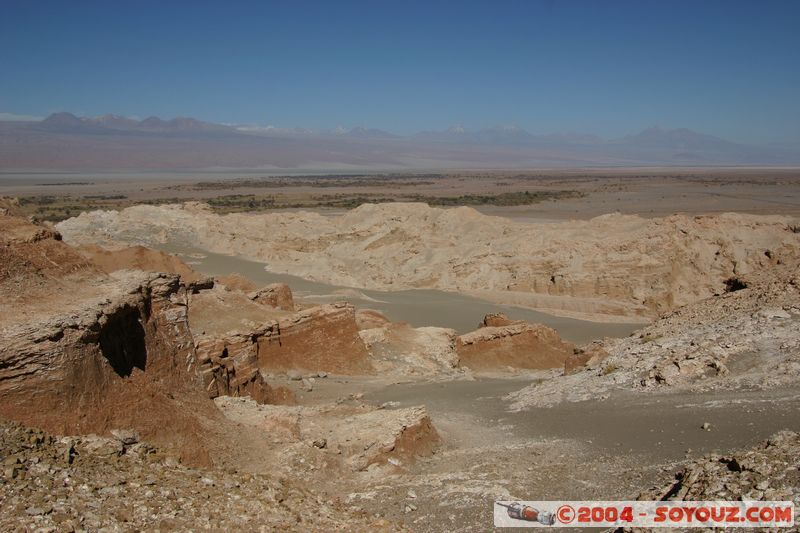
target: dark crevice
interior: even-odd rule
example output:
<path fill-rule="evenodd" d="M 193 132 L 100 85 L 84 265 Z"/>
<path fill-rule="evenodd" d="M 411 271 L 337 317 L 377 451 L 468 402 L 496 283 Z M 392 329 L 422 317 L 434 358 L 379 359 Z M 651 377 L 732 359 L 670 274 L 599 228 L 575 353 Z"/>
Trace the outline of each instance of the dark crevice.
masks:
<path fill-rule="evenodd" d="M 135 307 L 126 307 L 109 317 L 107 322 L 101 330 L 99 342 L 102 354 L 109 362 L 116 373 L 123 378 L 130 375 L 134 368 L 145 370 L 147 359 L 147 353 L 145 339 L 145 331 L 142 325 L 139 309 Z"/>

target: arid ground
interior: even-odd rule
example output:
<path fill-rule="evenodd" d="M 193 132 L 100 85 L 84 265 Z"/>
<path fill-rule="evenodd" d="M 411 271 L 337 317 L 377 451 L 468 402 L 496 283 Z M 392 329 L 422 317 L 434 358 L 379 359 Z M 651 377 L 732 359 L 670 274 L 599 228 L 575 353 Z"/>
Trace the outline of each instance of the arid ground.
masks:
<path fill-rule="evenodd" d="M 313 176 L 248 173 L 172 175 L 29 174 L 0 176 L 0 390 L 1 527 L 8 530 L 143 530 L 484 531 L 492 527 L 493 500 L 763 499 L 800 501 L 800 169 L 654 169 L 650 168 Z"/>

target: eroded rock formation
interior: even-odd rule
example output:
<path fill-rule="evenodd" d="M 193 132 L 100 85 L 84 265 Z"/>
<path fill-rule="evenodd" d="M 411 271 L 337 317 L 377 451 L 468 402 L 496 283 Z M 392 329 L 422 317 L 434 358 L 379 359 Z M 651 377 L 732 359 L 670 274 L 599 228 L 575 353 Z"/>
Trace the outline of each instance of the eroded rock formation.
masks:
<path fill-rule="evenodd" d="M 622 339 L 606 339 L 586 348 L 586 360 L 580 354 L 565 366 L 568 374 L 508 395 L 514 409 L 552 405 L 563 401 L 579 401 L 605 397 L 617 388 L 642 392 L 675 390 L 709 391 L 713 389 L 766 388 L 795 382 L 800 374 L 800 342 L 797 333 L 800 316 L 800 263 L 793 261 L 756 271 L 741 278 L 746 288 L 721 294 L 683 307 L 662 317 L 636 334 Z"/>
<path fill-rule="evenodd" d="M 507 325 L 482 327 L 475 331 L 459 336 L 456 340 L 456 349 L 461 365 L 476 370 L 502 369 L 508 367 L 526 369 L 540 369 L 555 368 L 563 366 L 567 358 L 572 355 L 574 347 L 571 343 L 564 342 L 555 330 L 540 324 L 531 324 L 519 321 L 509 321 L 503 316 L 491 315 L 484 319 L 484 324 L 502 323 Z"/>
<path fill-rule="evenodd" d="M 292 293 L 288 285 L 281 283 L 274 283 L 249 293 L 248 297 L 252 300 L 263 305 L 267 305 L 276 308 L 287 311 L 294 311 L 295 307 Z"/>
<path fill-rule="evenodd" d="M 788 228 L 796 223 L 791 217 L 726 214 L 710 216 L 675 216 L 647 219 L 638 216 L 611 214 L 584 221 L 534 224 L 483 215 L 470 208 L 435 209 L 423 204 L 365 204 L 336 218 L 308 212 L 291 213 L 215 215 L 203 204 L 190 203 L 180 206 L 135 206 L 119 211 L 94 211 L 60 223 L 58 227 L 69 241 L 102 244 L 109 241 L 140 243 L 175 240 L 212 251 L 256 258 L 269 264 L 269 269 L 338 285 L 376 289 L 429 288 L 467 292 L 495 301 L 577 315 L 610 315 L 652 317 L 725 290 L 724 280 L 796 257 L 800 247 L 800 236 Z"/>
<path fill-rule="evenodd" d="M 205 362 L 215 362 L 214 371 L 208 369 L 206 383 L 212 392 L 226 380 L 221 366 L 227 369 L 236 369 L 238 378 L 233 381 L 227 380 L 232 388 L 224 384 L 218 394 L 228 394 L 224 390 L 246 390 L 256 384 L 250 377 L 258 369 L 268 372 L 285 372 L 290 370 L 319 371 L 340 374 L 369 374 L 373 371 L 364 342 L 359 336 L 353 306 L 344 302 L 313 307 L 294 313 L 283 313 L 274 319 L 258 312 L 262 306 L 256 305 L 255 311 L 248 314 L 251 320 L 261 318 L 261 321 L 244 330 L 240 327 L 232 331 L 205 334 L 198 337 L 198 348 Z M 216 372 L 220 372 L 218 380 L 209 377 Z M 256 397 L 270 397 L 265 393 Z M 211 308 L 212 313 L 218 308 Z"/>
<path fill-rule="evenodd" d="M 391 373 L 427 375 L 452 373 L 458 366 L 459 360 L 455 347 L 456 333 L 453 329 L 434 327 L 426 327 L 414 328 L 404 323 L 388 323 L 378 327 L 362 330 L 360 334 L 368 348 L 372 362 L 379 374 Z"/>
<path fill-rule="evenodd" d="M 713 454 L 691 463 L 677 473 L 673 481 L 665 486 L 653 488 L 644 492 L 638 497 L 642 500 L 723 501 L 751 500 L 794 501 L 796 507 L 800 501 L 800 479 L 797 474 L 800 464 L 800 435 L 790 431 L 783 431 L 749 449 L 725 455 Z"/>

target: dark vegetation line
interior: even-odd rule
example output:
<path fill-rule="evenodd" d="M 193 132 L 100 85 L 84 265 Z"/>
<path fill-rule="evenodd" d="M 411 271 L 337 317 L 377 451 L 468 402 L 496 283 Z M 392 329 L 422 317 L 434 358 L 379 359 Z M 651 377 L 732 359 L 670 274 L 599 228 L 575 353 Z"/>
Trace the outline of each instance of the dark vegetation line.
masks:
<path fill-rule="evenodd" d="M 512 206 L 529 205 L 549 200 L 582 197 L 584 193 L 571 190 L 554 191 L 533 191 L 507 192 L 489 195 L 430 196 L 419 194 L 399 194 L 392 196 L 374 194 L 346 193 L 312 195 L 306 199 L 293 199 L 278 195 L 224 195 L 201 200 L 208 203 L 219 214 L 238 212 L 259 212 L 280 209 L 305 208 L 322 208 L 351 209 L 365 203 L 423 202 L 433 206 L 451 207 L 462 206 Z M 159 205 L 184 202 L 191 199 L 176 197 L 134 201 L 121 194 L 106 195 L 66 196 L 44 195 L 23 197 L 19 198 L 21 210 L 38 221 L 57 222 L 77 215 L 84 211 L 103 209 L 121 209 L 136 204 Z"/>

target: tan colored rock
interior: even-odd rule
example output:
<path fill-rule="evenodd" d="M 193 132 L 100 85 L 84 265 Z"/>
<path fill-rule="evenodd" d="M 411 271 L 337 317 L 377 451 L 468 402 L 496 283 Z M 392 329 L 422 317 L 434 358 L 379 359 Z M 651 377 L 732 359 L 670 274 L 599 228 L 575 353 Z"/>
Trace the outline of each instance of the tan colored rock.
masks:
<path fill-rule="evenodd" d="M 248 293 L 256 290 L 258 287 L 254 282 L 237 273 L 233 273 L 228 275 L 217 277 L 216 281 L 231 290 L 235 290 Z"/>
<path fill-rule="evenodd" d="M 426 327 L 414 328 L 405 323 L 391 323 L 382 327 L 363 330 L 359 333 L 368 348 L 371 360 L 377 372 L 382 375 L 390 373 L 428 375 L 450 373 L 458 366 L 459 358 L 455 347 L 456 333 L 453 329 L 434 327 Z"/>
<path fill-rule="evenodd" d="M 441 439 L 425 408 L 421 406 L 388 410 L 367 406 L 353 407 L 321 405 L 317 406 L 292 406 L 258 405 L 248 399 L 241 398 L 219 397 L 215 401 L 229 419 L 246 426 L 253 426 L 268 431 L 270 435 L 284 441 L 282 463 L 294 463 L 299 456 L 312 457 L 323 448 L 339 460 L 346 471 L 362 471 L 373 465 L 386 467 L 392 470 L 398 467 L 403 468 L 416 461 L 420 457 L 430 456 L 441 443 Z M 291 443 L 306 443 L 298 446 Z"/>
<path fill-rule="evenodd" d="M 223 338 L 232 332 L 248 332 L 256 329 L 265 323 L 290 314 L 289 312 L 258 303 L 250 299 L 245 293 L 238 291 L 232 291 L 221 285 L 217 285 L 211 289 L 190 294 L 190 307 L 189 320 L 193 333 L 198 336 L 207 336 L 217 338 Z"/>
<path fill-rule="evenodd" d="M 105 284 L 106 298 L 88 302 L 73 314 L 62 315 L 56 310 L 36 321 L 21 323 L 5 328 L 0 339 L 0 416 L 48 429 L 76 433 L 103 432 L 122 427 L 135 429 L 146 439 L 180 451 L 185 461 L 208 464 L 210 458 L 201 438 L 203 421 L 217 418 L 213 405 L 204 394 L 195 359 L 194 346 L 186 315 L 186 291 L 175 275 L 131 274 Z"/>
<path fill-rule="evenodd" d="M 79 252 L 108 273 L 126 269 L 139 270 L 147 272 L 161 272 L 178 274 L 185 282 L 189 283 L 201 280 L 203 276 L 194 270 L 187 264 L 179 258 L 171 254 L 139 245 L 120 249 L 106 249 L 96 245 L 89 244 L 76 248 Z"/>
<path fill-rule="evenodd" d="M 373 372 L 366 347 L 358 332 L 355 319 L 355 310 L 351 304 L 337 303 L 313 307 L 293 314 L 283 314 L 279 317 L 265 320 L 248 328 L 239 327 L 237 331 L 217 330 L 214 334 L 206 333 L 197 347 L 204 362 L 208 362 L 206 382 L 212 392 L 216 389 L 218 395 L 231 394 L 224 391 L 238 391 L 240 379 L 245 383 L 251 383 L 255 369 L 271 372 L 285 372 L 295 370 L 344 374 L 368 374 Z M 210 325 L 215 307 L 210 307 L 211 317 L 205 316 L 202 321 L 192 320 L 192 327 L 200 329 L 201 324 Z M 251 312 L 248 316 L 256 319 L 260 314 Z M 255 305 L 257 311 L 264 308 L 259 305 Z M 237 376 L 231 381 L 232 372 Z M 214 296 L 209 293 L 201 296 Z M 243 326 L 241 321 L 235 325 Z M 270 402 L 280 399 L 266 400 Z"/>
<path fill-rule="evenodd" d="M 569 356 L 573 353 L 574 345 L 561 340 L 557 332 L 551 328 L 538 324 L 519 323 L 500 327 L 488 326 L 460 336 L 456 340 L 456 349 L 461 365 L 474 370 L 487 370 L 504 369 L 508 367 L 527 369 L 542 369 L 562 367 Z"/>
<path fill-rule="evenodd" d="M 390 320 L 380 312 L 372 309 L 356 309 L 356 322 L 359 330 L 363 330 L 383 327 L 389 324 Z"/>
<path fill-rule="evenodd" d="M 210 454 L 221 437 L 233 431 L 208 397 L 197 362 L 194 339 L 188 321 L 189 294 L 178 276 L 127 270 L 108 275 L 64 242 L 53 230 L 10 217 L 0 217 L 0 322 L 0 416 L 61 433 L 105 433 L 122 428 L 134 430 L 145 439 L 179 454 L 187 463 L 208 464 L 213 460 Z"/>
<path fill-rule="evenodd" d="M 196 342 L 197 359 L 206 390 L 211 399 L 222 395 L 231 396 L 248 396 L 259 403 L 269 403 L 290 404 L 294 403 L 294 394 L 289 390 L 281 387 L 273 388 L 267 384 L 258 368 L 257 345 L 253 343 L 249 335 L 235 333 L 222 339 L 202 338 Z"/>
<path fill-rule="evenodd" d="M 58 228 L 69 241 L 102 243 L 110 239 L 126 242 L 146 236 L 155 239 L 183 238 L 188 244 L 213 251 L 257 258 L 269 264 L 271 270 L 344 286 L 384 290 L 407 288 L 431 288 L 462 291 L 499 302 L 588 315 L 610 314 L 618 316 L 655 318 L 663 313 L 724 291 L 724 280 L 794 258 L 800 250 L 800 235 L 788 230 L 791 217 L 732 214 L 701 216 L 674 215 L 660 219 L 610 213 L 590 220 L 552 223 L 528 223 L 484 215 L 471 208 L 434 209 L 422 203 L 365 204 L 338 217 L 306 212 L 216 215 L 198 205 L 134 206 L 118 212 L 97 211 L 58 223 Z"/>
<path fill-rule="evenodd" d="M 257 290 L 249 293 L 248 297 L 252 300 L 263 305 L 267 305 L 276 308 L 287 311 L 294 311 L 295 309 L 292 293 L 288 285 L 281 283 L 274 283 Z"/>
<path fill-rule="evenodd" d="M 253 335 L 258 346 L 259 367 L 267 371 L 284 371 L 296 369 L 344 374 L 367 374 L 373 371 L 366 348 L 358 333 L 354 307 L 347 303 L 336 303 L 313 307 L 279 319 L 264 326 L 261 330 Z"/>
<path fill-rule="evenodd" d="M 609 354 L 603 347 L 602 342 L 593 342 L 586 345 L 575 349 L 573 354 L 568 357 L 564 363 L 564 375 L 568 375 L 576 373 L 588 368 L 596 365 L 607 358 Z"/>
<path fill-rule="evenodd" d="M 638 392 L 691 391 L 770 389 L 796 383 L 800 374 L 800 339 L 797 332 L 797 321 L 800 316 L 800 286 L 794 283 L 800 269 L 800 262 L 793 260 L 756 271 L 743 277 L 747 288 L 708 298 L 680 308 L 663 316 L 634 335 L 617 339 L 604 339 L 601 344 L 608 356 L 584 371 L 562 376 L 522 389 L 507 396 L 513 410 L 554 405 L 564 401 L 575 402 L 604 398 L 622 388 Z"/>
<path fill-rule="evenodd" d="M 515 321 L 510 319 L 503 313 L 491 313 L 486 315 L 478 327 L 501 327 L 511 325 L 516 323 L 520 323 L 522 321 Z"/>

